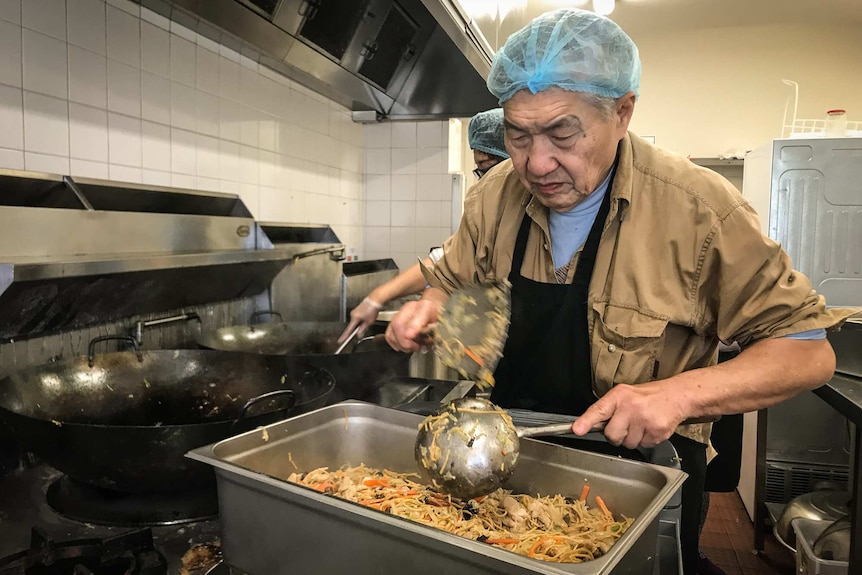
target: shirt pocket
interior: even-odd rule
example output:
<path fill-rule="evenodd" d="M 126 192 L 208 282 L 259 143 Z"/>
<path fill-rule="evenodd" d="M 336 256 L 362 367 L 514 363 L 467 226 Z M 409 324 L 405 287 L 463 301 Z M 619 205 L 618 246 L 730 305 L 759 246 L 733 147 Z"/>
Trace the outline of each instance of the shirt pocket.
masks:
<path fill-rule="evenodd" d="M 636 384 L 654 380 L 656 376 L 657 360 L 663 347 L 668 319 L 648 311 L 617 306 L 604 302 L 597 302 L 592 305 L 591 359 L 594 378 L 594 390 L 598 396 L 604 395 L 615 383 Z"/>

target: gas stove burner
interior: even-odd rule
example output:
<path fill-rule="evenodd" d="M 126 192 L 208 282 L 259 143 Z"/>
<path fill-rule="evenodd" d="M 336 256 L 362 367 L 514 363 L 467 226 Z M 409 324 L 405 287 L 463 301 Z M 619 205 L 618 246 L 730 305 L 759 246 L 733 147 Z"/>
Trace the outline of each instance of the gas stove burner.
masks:
<path fill-rule="evenodd" d="M 93 538 L 54 542 L 36 527 L 31 530 L 31 544 L 29 549 L 0 559 L 0 575 L 166 575 L 168 571 L 166 558 L 154 548 L 151 530 L 147 528 L 104 539 Z"/>
<path fill-rule="evenodd" d="M 215 486 L 172 492 L 142 493 L 123 493 L 98 488 L 63 476 L 52 483 L 47 489 L 47 502 L 56 512 L 70 519 L 101 525 L 125 526 L 170 525 L 188 523 L 216 517 L 218 513 L 217 493 Z"/>

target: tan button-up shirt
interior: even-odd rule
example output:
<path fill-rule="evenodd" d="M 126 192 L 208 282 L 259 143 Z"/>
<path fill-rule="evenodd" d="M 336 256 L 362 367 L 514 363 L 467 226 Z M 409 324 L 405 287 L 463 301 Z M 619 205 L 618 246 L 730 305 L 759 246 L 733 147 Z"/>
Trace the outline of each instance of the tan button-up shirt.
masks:
<path fill-rule="evenodd" d="M 621 142 L 618 167 L 612 184 L 610 210 L 603 229 L 587 302 L 594 391 L 600 397 L 616 383 L 635 384 L 669 377 L 687 370 L 716 364 L 718 340 L 739 342 L 743 347 L 759 340 L 820 328 L 835 328 L 857 310 L 826 309 L 825 300 L 814 291 L 808 278 L 793 269 L 789 257 L 778 244 L 763 235 L 755 212 L 734 186 L 717 174 L 628 133 Z M 516 235 L 525 212 L 532 220 L 521 275 L 537 282 L 556 283 L 547 210 L 522 185 L 508 160 L 487 173 L 468 193 L 459 230 L 446 242 L 444 255 L 428 279 L 431 285 L 449 292 L 467 284 L 505 278 L 510 273 Z M 680 426 L 680 434 L 707 444 L 712 424 Z M 580 250 L 569 265 L 567 283 L 572 281 Z"/>

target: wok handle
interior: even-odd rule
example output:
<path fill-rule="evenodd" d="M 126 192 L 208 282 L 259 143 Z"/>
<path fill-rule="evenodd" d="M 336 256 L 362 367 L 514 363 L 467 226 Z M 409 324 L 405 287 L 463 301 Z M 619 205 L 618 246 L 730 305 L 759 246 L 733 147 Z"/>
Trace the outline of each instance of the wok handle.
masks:
<path fill-rule="evenodd" d="M 362 338 L 357 340 L 352 347 L 352 350 L 356 350 L 361 345 L 368 342 L 375 341 L 379 341 L 385 338 L 385 334 L 378 334 L 371 336 L 366 336 Z"/>
<path fill-rule="evenodd" d="M 296 405 L 296 396 L 293 390 L 283 389 L 264 393 L 248 400 L 243 406 L 239 415 L 234 423 L 237 424 L 242 421 L 245 417 L 249 408 L 258 402 L 274 398 L 280 396 L 287 396 L 287 406 L 279 410 L 273 410 L 276 411 L 290 411 Z"/>
<path fill-rule="evenodd" d="M 276 316 L 283 321 L 283 316 L 279 312 L 267 310 L 263 310 L 261 311 L 256 311 L 251 314 L 248 320 L 249 324 L 253 324 L 255 319 L 261 316 L 265 315 L 269 315 Z"/>
<path fill-rule="evenodd" d="M 87 355 L 89 367 L 93 367 L 95 359 L 95 348 L 96 344 L 106 341 L 110 341 L 114 340 L 121 341 L 125 341 L 131 345 L 135 352 L 139 362 L 143 362 L 143 357 L 136 340 L 132 335 L 107 335 L 97 337 L 91 340 L 88 345 L 88 355 Z"/>

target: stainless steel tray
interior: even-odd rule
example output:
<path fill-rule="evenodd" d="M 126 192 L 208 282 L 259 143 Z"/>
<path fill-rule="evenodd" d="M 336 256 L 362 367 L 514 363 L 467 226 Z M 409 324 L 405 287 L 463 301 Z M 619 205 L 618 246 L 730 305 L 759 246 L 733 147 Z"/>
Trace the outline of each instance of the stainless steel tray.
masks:
<path fill-rule="evenodd" d="M 613 512 L 637 519 L 605 556 L 583 564 L 555 564 L 532 559 L 329 496 L 282 480 L 295 471 L 308 471 L 321 466 L 366 465 L 402 471 L 414 470 L 413 446 L 421 416 L 354 401 L 337 404 L 191 451 L 187 456 L 215 467 L 218 482 L 223 551 L 227 562 L 250 575 L 345 574 L 529 574 L 653 574 L 658 533 L 658 514 L 687 477 L 682 471 L 562 447 L 533 440 L 522 440 L 520 464 L 507 486 L 517 492 L 531 494 L 561 494 L 577 497 L 585 481 L 591 484 L 590 496 L 601 495 Z"/>

